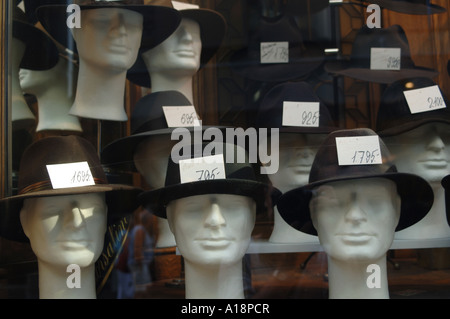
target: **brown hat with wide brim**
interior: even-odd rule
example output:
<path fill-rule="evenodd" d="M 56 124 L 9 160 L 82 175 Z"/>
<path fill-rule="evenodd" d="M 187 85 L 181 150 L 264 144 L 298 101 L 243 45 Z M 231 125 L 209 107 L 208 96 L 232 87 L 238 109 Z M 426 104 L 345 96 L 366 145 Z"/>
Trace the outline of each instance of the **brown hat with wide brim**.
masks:
<path fill-rule="evenodd" d="M 447 12 L 445 8 L 438 5 L 432 4 L 430 0 L 368 0 L 369 3 L 377 4 L 383 8 L 393 11 L 401 13 L 417 15 L 425 15 L 442 13 Z"/>
<path fill-rule="evenodd" d="M 68 136 L 49 137 L 36 141 L 27 148 L 23 154 L 20 166 L 18 184 L 18 194 L 0 200 L 0 236 L 16 241 L 25 242 L 29 241 L 24 233 L 20 221 L 20 212 L 24 200 L 32 198 L 94 193 L 105 193 L 106 203 L 108 207 L 108 224 L 111 224 L 134 211 L 138 206 L 136 202 L 137 196 L 142 190 L 129 185 L 115 184 L 109 184 L 106 176 L 95 149 L 91 143 L 82 137 L 72 135 Z M 89 166 L 95 185 L 54 189 L 46 166 L 73 163 L 87 162 Z"/>
<path fill-rule="evenodd" d="M 311 220 L 309 204 L 315 188 L 325 184 L 337 181 L 349 181 L 359 179 L 384 178 L 391 180 L 396 184 L 398 193 L 401 199 L 400 219 L 395 231 L 404 229 L 411 226 L 424 218 L 431 208 L 434 201 L 434 193 L 428 182 L 421 177 L 413 174 L 398 172 L 391 160 L 391 156 L 384 142 L 380 139 L 380 152 L 382 159 L 382 164 L 368 165 L 352 165 L 340 166 L 338 160 L 336 138 L 345 137 L 378 136 L 373 130 L 362 128 L 336 131 L 329 134 L 317 153 L 310 172 L 309 183 L 306 185 L 287 192 L 280 197 L 277 203 L 278 209 L 283 219 L 294 228 L 302 232 L 313 235 L 317 235 L 317 231 L 313 225 Z"/>
<path fill-rule="evenodd" d="M 370 28 L 365 24 L 357 33 L 352 47 L 352 51 L 349 59 L 338 61 L 327 62 L 324 66 L 325 70 L 334 75 L 346 76 L 352 78 L 364 81 L 387 84 L 407 78 L 422 77 L 434 78 L 438 75 L 438 71 L 427 67 L 416 66 L 411 56 L 409 44 L 406 34 L 402 27 L 398 25 L 393 25 L 386 28 Z M 375 70 L 371 69 L 371 48 L 399 48 L 401 52 L 400 70 Z"/>

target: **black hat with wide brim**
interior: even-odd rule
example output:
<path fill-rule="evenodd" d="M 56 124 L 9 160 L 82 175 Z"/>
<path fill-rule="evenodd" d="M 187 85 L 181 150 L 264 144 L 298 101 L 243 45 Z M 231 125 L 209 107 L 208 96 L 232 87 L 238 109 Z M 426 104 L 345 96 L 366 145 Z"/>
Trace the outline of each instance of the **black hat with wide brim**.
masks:
<path fill-rule="evenodd" d="M 446 211 L 447 221 L 450 226 L 450 175 L 448 175 L 442 179 L 441 184 L 444 188 L 445 190 L 445 195 Z"/>
<path fill-rule="evenodd" d="M 131 213 L 137 208 L 137 196 L 142 190 L 133 186 L 118 184 L 109 184 L 95 149 L 88 141 L 81 137 L 73 135 L 68 136 L 48 137 L 35 142 L 26 149 L 21 160 L 18 184 L 18 195 L 5 198 L 0 201 L 0 235 L 8 239 L 21 242 L 29 242 L 23 231 L 20 220 L 20 212 L 24 200 L 33 198 L 96 193 L 104 193 L 108 210 L 108 225 Z M 47 165 L 57 165 L 80 162 L 87 162 L 96 185 L 53 189 L 49 174 L 46 168 Z"/>
<path fill-rule="evenodd" d="M 378 136 L 370 129 L 352 129 L 336 131 L 330 134 L 318 150 L 310 172 L 309 184 L 284 193 L 279 199 L 277 203 L 278 210 L 283 219 L 292 227 L 302 232 L 313 235 L 317 235 L 317 231 L 313 225 L 311 220 L 309 204 L 315 188 L 328 183 L 339 181 L 350 181 L 360 179 L 383 178 L 391 180 L 396 184 L 398 193 L 401 199 L 400 219 L 395 231 L 399 231 L 413 225 L 423 219 L 432 207 L 434 200 L 434 193 L 428 182 L 419 176 L 412 174 L 398 172 L 391 160 L 390 152 L 380 138 L 380 148 L 383 164 L 371 165 L 357 165 L 339 166 L 336 143 L 336 137 Z"/>
<path fill-rule="evenodd" d="M 166 4 L 170 0 L 152 1 L 156 5 L 148 4 L 143 4 L 144 0 L 106 1 L 82 0 L 75 0 L 73 3 L 79 5 L 80 10 L 91 10 L 109 8 L 130 10 L 142 14 L 143 18 L 143 29 L 140 50 L 147 50 L 156 46 L 162 42 L 174 32 L 181 22 L 181 18 L 177 10 Z M 77 54 L 76 45 L 71 32 L 67 25 L 67 23 L 72 12 L 67 12 L 67 5 L 45 5 L 37 8 L 36 13 L 38 19 L 42 25 L 55 40 L 66 48 Z"/>
<path fill-rule="evenodd" d="M 189 9 L 179 10 L 182 19 L 190 19 L 197 22 L 199 24 L 200 28 L 202 47 L 200 62 L 200 67 L 204 66 L 208 63 L 221 47 L 226 35 L 227 25 L 225 18 L 218 12 L 210 9 L 198 8 L 200 9 Z M 127 73 L 127 78 L 133 83 L 140 86 L 150 88 L 151 86 L 151 81 L 149 73 L 140 53 L 134 65 Z"/>
<path fill-rule="evenodd" d="M 409 44 L 406 34 L 402 27 L 398 25 L 393 25 L 386 28 L 370 28 L 364 25 L 358 32 L 353 43 L 351 55 L 349 59 L 345 60 L 327 62 L 324 66 L 325 70 L 334 75 L 346 76 L 352 78 L 364 81 L 387 84 L 407 78 L 422 77 L 434 78 L 438 75 L 438 71 L 427 67 L 416 66 L 411 56 Z M 371 48 L 401 48 L 401 53 L 400 70 L 375 70 L 371 69 Z"/>
<path fill-rule="evenodd" d="M 389 10 L 401 13 L 417 15 L 425 15 L 442 13 L 447 12 L 445 8 L 438 5 L 432 4 L 430 0 L 369 0 L 370 3 L 377 4 L 381 7 Z"/>
<path fill-rule="evenodd" d="M 245 161 L 241 162 L 237 160 L 237 154 L 245 150 L 234 144 L 220 143 L 222 150 L 221 154 L 215 146 L 208 155 L 219 155 L 223 154 L 224 158 L 225 179 L 213 179 L 182 183 L 180 175 L 180 165 L 170 156 L 168 162 L 165 184 L 166 185 L 162 188 L 144 192 L 139 196 L 139 204 L 149 209 L 157 216 L 161 218 L 167 218 L 166 211 L 166 206 L 172 201 L 187 197 L 209 194 L 226 194 L 250 197 L 254 199 L 257 207 L 256 214 L 262 214 L 270 203 L 271 198 L 278 193 L 273 191 L 269 185 L 257 180 L 255 173 L 255 168 L 249 161 L 248 155 L 246 152 Z M 202 157 L 202 154 L 195 154 L 198 149 L 203 152 L 209 144 L 198 145 L 192 144 L 191 152 L 190 156 L 185 156 L 184 159 L 192 159 Z M 228 146 L 234 151 L 234 161 L 230 163 L 227 159 Z M 212 143 L 219 146 L 219 143 Z"/>

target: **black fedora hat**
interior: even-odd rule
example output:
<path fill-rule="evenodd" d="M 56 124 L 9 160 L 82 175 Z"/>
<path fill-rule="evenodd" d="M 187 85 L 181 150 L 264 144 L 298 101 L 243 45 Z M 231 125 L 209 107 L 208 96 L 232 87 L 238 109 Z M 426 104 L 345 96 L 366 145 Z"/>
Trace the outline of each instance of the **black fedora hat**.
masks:
<path fill-rule="evenodd" d="M 445 190 L 445 195 L 446 211 L 447 221 L 450 226 L 450 175 L 448 175 L 442 179 L 441 183 Z"/>
<path fill-rule="evenodd" d="M 202 8 L 187 8 L 185 9 L 180 9 L 179 12 L 182 18 L 190 19 L 197 22 L 200 27 L 202 47 L 200 62 L 202 67 L 207 64 L 220 48 L 225 38 L 227 27 L 226 19 L 218 12 L 210 9 Z M 151 79 L 144 61 L 140 53 L 133 67 L 128 71 L 127 78 L 133 83 L 143 87 L 151 87 Z M 177 2 L 187 3 L 187 1 L 179 1 Z"/>
<path fill-rule="evenodd" d="M 171 156 L 169 157 L 165 183 L 164 187 L 141 193 L 139 197 L 139 203 L 150 210 L 157 216 L 163 218 L 167 218 L 166 213 L 166 207 L 171 201 L 192 196 L 210 194 L 225 194 L 240 195 L 250 197 L 255 200 L 257 207 L 257 213 L 259 214 L 265 211 L 267 199 L 272 196 L 269 185 L 257 180 L 255 173 L 253 164 L 249 162 L 249 159 L 245 150 L 234 144 L 218 143 L 213 143 L 215 146 L 207 156 L 223 155 L 224 167 L 224 178 L 220 178 L 188 182 L 183 183 L 181 178 L 180 167 L 180 162 L 174 160 Z M 190 156 L 184 156 L 184 159 L 194 159 L 203 157 L 203 151 L 211 144 L 192 144 L 191 152 Z M 231 147 L 235 155 L 233 162 L 229 162 L 227 158 L 228 147 Z M 237 153 L 245 151 L 245 161 L 241 163 L 237 158 Z M 216 146 L 220 146 L 222 149 L 221 153 Z"/>
<path fill-rule="evenodd" d="M 312 166 L 309 179 L 309 184 L 287 192 L 279 198 L 277 204 L 280 214 L 287 223 L 296 229 L 311 235 L 318 235 L 312 223 L 310 213 L 309 205 L 314 189 L 319 186 L 330 182 L 372 178 L 386 178 L 396 183 L 398 193 L 401 199 L 401 208 L 400 219 L 395 231 L 404 229 L 418 222 L 428 213 L 434 202 L 433 190 L 426 180 L 417 175 L 397 172 L 395 165 L 391 161 L 391 156 L 385 144 L 380 138 L 380 152 L 383 164 L 367 165 L 339 165 L 336 142 L 336 138 L 343 137 L 377 136 L 375 132 L 370 129 L 358 129 L 342 130 L 331 132 L 319 149 Z"/>
<path fill-rule="evenodd" d="M 409 44 L 406 34 L 402 27 L 398 25 L 393 25 L 386 28 L 370 28 L 365 24 L 357 33 L 352 47 L 352 51 L 349 59 L 338 61 L 327 62 L 324 66 L 326 71 L 332 74 L 337 75 L 345 76 L 364 81 L 379 83 L 391 83 L 405 78 L 422 77 L 435 78 L 438 74 L 437 70 L 420 66 L 416 66 L 411 56 Z M 381 48 L 400 49 L 400 57 L 399 70 L 389 70 L 371 69 L 371 48 Z"/>
<path fill-rule="evenodd" d="M 256 120 L 256 126 L 259 128 L 278 128 L 281 133 L 297 133 L 320 134 L 327 134 L 339 128 L 335 125 L 327 106 L 321 101 L 314 91 L 313 87 L 306 82 L 285 82 L 275 86 L 264 96 L 258 109 Z M 285 102 L 307 103 L 311 102 L 315 103 L 319 103 L 319 116 L 313 120 L 317 122 L 317 125 L 307 125 L 306 120 L 304 126 L 289 126 L 283 125 L 283 111 Z M 300 125 L 303 118 L 299 118 Z"/>
<path fill-rule="evenodd" d="M 143 15 L 143 28 L 141 44 L 141 50 L 146 50 L 154 47 L 166 39 L 178 26 L 181 20 L 179 13 L 168 5 L 169 0 L 158 0 L 146 1 L 146 5 L 143 0 L 124 0 L 114 1 L 82 0 L 73 0 L 72 4 L 79 5 L 81 10 L 86 10 L 106 8 L 116 8 L 134 11 Z M 38 19 L 42 25 L 53 38 L 59 43 L 73 52 L 77 52 L 75 43 L 70 30 L 67 25 L 67 21 L 72 13 L 67 11 L 67 5 L 59 5 L 44 5 L 37 8 L 36 13 Z"/>
<path fill-rule="evenodd" d="M 377 4 L 383 8 L 393 11 L 401 13 L 409 14 L 422 15 L 434 14 L 446 12 L 445 8 L 438 5 L 432 4 L 430 0 L 368 0 L 369 3 Z"/>
<path fill-rule="evenodd" d="M 23 0 L 23 1 L 25 12 L 28 17 L 29 21 L 33 24 L 35 24 L 39 22 L 38 17 L 37 19 L 36 11 L 38 7 L 46 5 L 69 5 L 73 3 L 73 0 Z"/>
<path fill-rule="evenodd" d="M 389 85 L 382 94 L 378 111 L 376 125 L 376 133 L 382 137 L 400 134 L 418 127 L 423 124 L 436 122 L 450 124 L 450 114 L 449 103 L 445 96 L 440 89 L 444 101 L 447 107 L 413 114 L 405 97 L 404 92 L 411 90 L 420 89 L 438 85 L 434 81 L 428 78 L 414 78 L 397 81 Z M 428 108 L 428 104 L 423 107 Z"/>
<path fill-rule="evenodd" d="M 108 206 L 108 225 L 131 213 L 137 208 L 136 199 L 141 190 L 132 186 L 119 184 L 109 184 L 95 149 L 88 141 L 81 137 L 73 135 L 68 136 L 48 137 L 35 142 L 28 147 L 23 154 L 20 165 L 18 185 L 18 194 L 0 200 L 0 235 L 8 239 L 24 242 L 29 241 L 22 229 L 19 216 L 24 200 L 32 198 L 69 195 L 93 193 L 105 193 L 106 202 Z M 95 184 L 90 186 L 71 187 L 54 189 L 46 165 L 56 165 L 74 163 L 87 162 Z"/>
<path fill-rule="evenodd" d="M 315 43 L 304 42 L 302 33 L 292 16 L 285 14 L 276 19 L 269 19 L 261 17 L 256 28 L 250 31 L 249 38 L 247 46 L 231 54 L 229 62 L 232 70 L 243 77 L 251 79 L 255 81 L 282 82 L 305 77 L 321 66 L 324 61 L 324 50 Z M 266 43 L 281 43 L 283 42 L 288 43 L 288 48 L 289 52 L 284 52 L 287 62 L 281 63 L 262 63 L 261 57 L 262 55 L 261 44 Z"/>
<path fill-rule="evenodd" d="M 26 47 L 23 57 L 21 61 L 20 68 L 39 71 L 51 69 L 56 65 L 59 59 L 59 53 L 56 45 L 50 37 L 46 33 L 29 22 L 29 20 L 25 13 L 18 7 L 13 7 L 13 24 L 12 33 L 13 37 L 20 40 L 25 43 Z"/>

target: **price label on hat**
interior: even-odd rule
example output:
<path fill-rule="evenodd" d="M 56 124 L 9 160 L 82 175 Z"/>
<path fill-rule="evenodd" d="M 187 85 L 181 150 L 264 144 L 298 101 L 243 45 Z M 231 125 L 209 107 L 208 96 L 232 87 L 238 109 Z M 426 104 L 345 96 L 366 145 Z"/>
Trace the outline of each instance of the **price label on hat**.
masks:
<path fill-rule="evenodd" d="M 371 48 L 371 53 L 370 70 L 401 70 L 401 48 Z"/>
<path fill-rule="evenodd" d="M 213 180 L 226 179 L 225 165 L 223 153 L 219 155 L 216 155 L 183 160 L 179 160 L 180 175 L 180 179 L 181 183 L 187 183 L 201 181 Z"/>
<path fill-rule="evenodd" d="M 283 111 L 282 124 L 283 126 L 300 127 L 319 127 L 320 121 L 320 102 L 297 102 L 283 101 Z"/>
<path fill-rule="evenodd" d="M 438 85 L 433 86 L 405 91 L 403 92 L 409 107 L 412 114 L 434 111 L 435 110 L 446 108 L 446 104 L 443 97 Z"/>
<path fill-rule="evenodd" d="M 260 60 L 261 64 L 265 64 L 278 63 L 280 64 L 285 63 L 289 63 L 289 42 L 261 42 L 260 45 Z"/>
<path fill-rule="evenodd" d="M 78 163 L 59 164 L 46 166 L 52 185 L 53 189 L 60 189 L 76 187 L 92 186 L 96 184 L 95 183 L 89 166 L 87 162 L 76 162 Z"/>
<path fill-rule="evenodd" d="M 358 165 L 369 165 L 382 164 L 382 158 L 380 148 L 380 141 L 378 136 L 360 136 L 356 137 L 336 137 L 336 144 L 338 159 L 339 166 Z"/>
<path fill-rule="evenodd" d="M 200 7 L 201 6 L 193 4 L 182 2 L 176 1 L 172 1 L 173 8 L 180 11 L 181 10 L 199 9 Z"/>
<path fill-rule="evenodd" d="M 168 127 L 172 128 L 181 127 L 189 127 L 200 126 L 200 121 L 194 106 L 163 106 L 163 110 L 167 123 Z"/>

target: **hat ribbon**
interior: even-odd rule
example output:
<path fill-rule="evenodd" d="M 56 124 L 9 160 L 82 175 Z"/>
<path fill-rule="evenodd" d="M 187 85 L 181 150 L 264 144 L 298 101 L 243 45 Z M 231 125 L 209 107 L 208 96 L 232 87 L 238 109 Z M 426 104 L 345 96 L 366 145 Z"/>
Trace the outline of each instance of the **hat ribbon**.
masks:
<path fill-rule="evenodd" d="M 47 180 L 47 181 L 38 182 L 30 185 L 24 188 L 18 192 L 18 195 L 22 195 L 35 192 L 46 190 L 53 190 L 53 189 L 51 181 Z M 95 185 L 100 184 L 107 184 L 107 182 L 103 180 L 98 178 L 94 178 Z"/>

